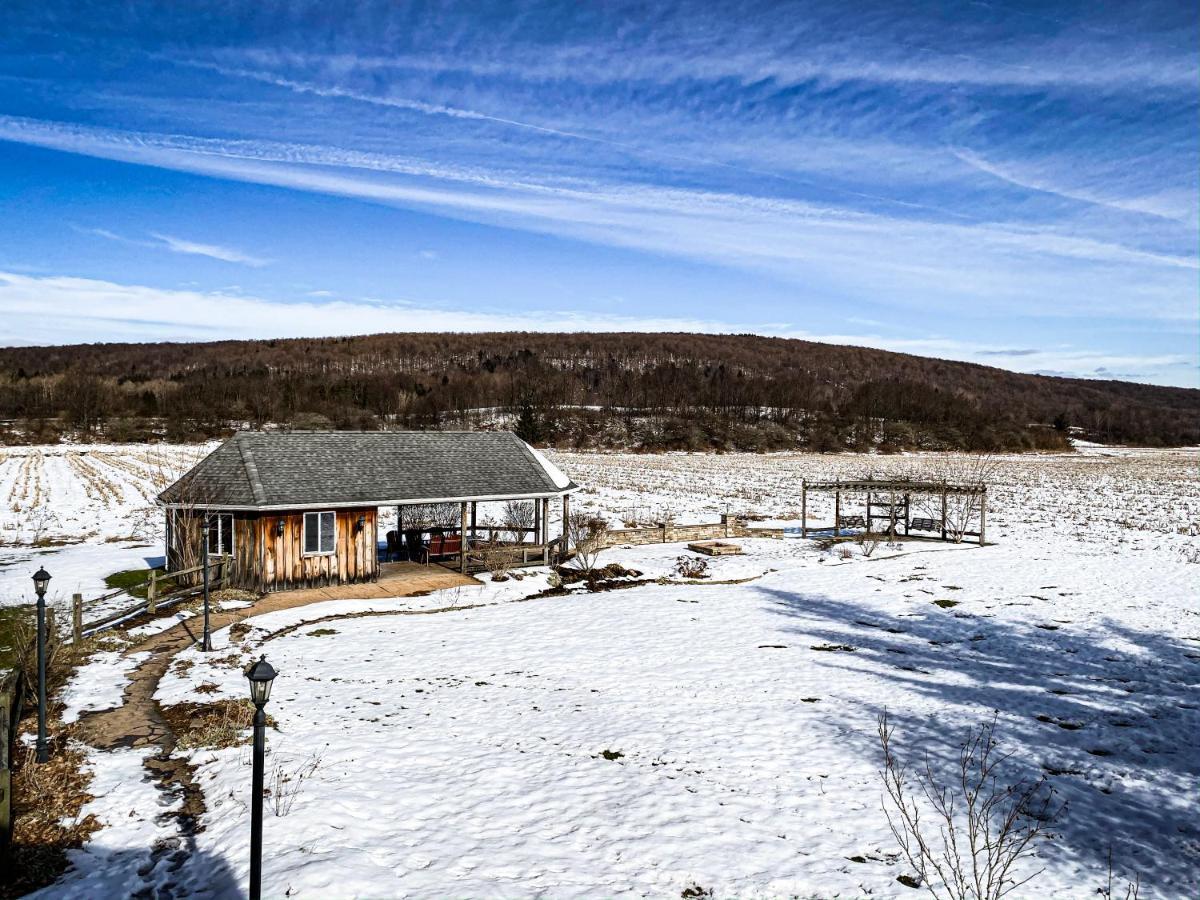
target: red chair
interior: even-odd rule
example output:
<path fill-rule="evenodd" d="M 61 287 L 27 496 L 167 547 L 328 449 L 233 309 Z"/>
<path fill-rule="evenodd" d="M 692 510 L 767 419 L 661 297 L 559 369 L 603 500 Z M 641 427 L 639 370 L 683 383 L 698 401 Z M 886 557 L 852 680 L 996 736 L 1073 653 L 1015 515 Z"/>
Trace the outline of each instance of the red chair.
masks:
<path fill-rule="evenodd" d="M 456 559 L 462 554 L 462 537 L 458 534 L 450 534 L 436 533 L 431 535 L 430 539 L 424 546 L 422 554 L 424 563 L 428 565 L 433 560 L 447 559 L 452 558 Z"/>

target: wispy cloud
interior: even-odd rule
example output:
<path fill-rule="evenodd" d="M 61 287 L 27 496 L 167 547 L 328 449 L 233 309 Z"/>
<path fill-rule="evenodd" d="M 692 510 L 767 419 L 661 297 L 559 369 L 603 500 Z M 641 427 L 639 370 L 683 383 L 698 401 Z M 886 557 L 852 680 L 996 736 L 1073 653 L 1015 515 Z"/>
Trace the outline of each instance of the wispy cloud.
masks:
<path fill-rule="evenodd" d="M 1044 311 L 1044 297 L 1053 295 L 1058 313 L 1192 319 L 1196 315 L 1186 287 L 1199 263 L 1194 257 L 1153 252 L 1059 232 L 1054 226 L 965 225 L 888 216 L 789 199 L 638 184 L 578 183 L 570 187 L 508 179 L 503 175 L 310 146 L 291 146 L 262 142 L 224 142 L 177 136 L 122 132 L 0 116 L 0 138 L 155 166 L 433 210 L 445 215 L 761 270 L 809 283 L 816 279 L 876 294 L 889 302 L 953 307 L 968 299 L 980 310 Z"/>
<path fill-rule="evenodd" d="M 151 236 L 163 243 L 171 251 L 177 253 L 202 256 L 227 262 L 243 264 L 255 267 L 262 267 L 270 264 L 271 260 L 251 255 L 236 249 L 219 245 L 196 242 L 164 234 L 155 233 Z"/>
<path fill-rule="evenodd" d="M 649 15 L 617 3 L 587 9 L 519 0 L 502 12 L 477 4 L 414 5 L 363 1 L 335 32 L 316 26 L 321 0 L 211 16 L 182 5 L 120 8 L 102 22 L 62 14 L 69 2 L 45 0 L 2 34 L 7 111 L 38 110 L 36 118 L 0 117 L 0 140 L 135 165 L 62 165 L 64 180 L 100 170 L 124 181 L 118 202 L 155 204 L 158 195 L 137 190 L 169 179 L 195 188 L 154 212 L 154 234 L 128 234 L 115 210 L 96 236 L 173 253 L 180 273 L 212 291 L 232 280 L 208 260 L 254 268 L 275 259 L 281 282 L 332 290 L 303 300 L 386 293 L 397 258 L 378 241 L 381 223 L 394 225 L 413 264 L 433 246 L 477 245 L 471 276 L 448 266 L 409 265 L 414 284 L 444 274 L 457 296 L 491 296 L 516 248 L 562 260 L 521 285 L 522 300 L 557 309 L 562 286 L 552 273 L 577 264 L 592 279 L 592 297 L 623 295 L 608 260 L 664 287 L 647 311 L 697 309 L 697 324 L 726 317 L 721 289 L 687 286 L 720 283 L 758 309 L 759 321 L 732 325 L 781 333 L 816 321 L 862 342 L 907 335 L 913 352 L 957 354 L 1010 367 L 1113 372 L 1150 372 L 1161 350 L 1195 330 L 1197 97 L 1199 20 L 1176 2 L 1149 0 L 1133 8 L 1075 4 L 1026 9 L 982 0 L 945 10 L 924 4 L 757 4 L 750 15 L 698 0 L 665 0 Z M 297 217 L 261 217 L 263 237 L 233 248 L 213 209 L 285 204 Z M 338 229 L 330 244 L 355 248 L 309 272 L 313 231 Z M 45 234 L 4 248 L 9 268 L 44 259 Z M 344 198 L 436 217 L 437 236 L 404 232 L 420 219 L 324 198 Z M 1073 343 L 1079 333 L 1137 354 L 1071 350 L 1031 350 Z M 238 189 L 238 183 L 275 186 L 294 193 Z M 246 271 L 260 294 L 278 289 Z M 345 315 L 366 316 L 367 301 L 355 301 Z M 205 176 L 180 180 L 153 169 Z M 974 335 L 1005 335 L 986 347 Z"/>
<path fill-rule="evenodd" d="M 269 265 L 271 260 L 251 255 L 230 247 L 192 241 L 160 233 L 150 233 L 150 240 L 126 237 L 105 228 L 85 228 L 74 226 L 80 232 L 97 236 L 112 241 L 132 246 L 165 250 L 176 253 L 206 257 L 220 261 L 258 267 Z"/>

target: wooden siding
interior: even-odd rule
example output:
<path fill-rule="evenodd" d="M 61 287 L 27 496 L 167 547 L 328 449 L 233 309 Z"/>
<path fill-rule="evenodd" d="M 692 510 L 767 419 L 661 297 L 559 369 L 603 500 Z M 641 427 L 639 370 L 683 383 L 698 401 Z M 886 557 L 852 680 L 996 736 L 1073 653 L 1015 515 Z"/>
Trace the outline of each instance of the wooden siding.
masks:
<path fill-rule="evenodd" d="M 331 554 L 306 556 L 303 551 L 303 513 L 265 513 L 257 523 L 257 546 L 261 549 L 256 569 L 261 573 L 261 590 L 277 590 L 374 580 L 378 575 L 376 539 L 377 507 L 352 509 L 340 509 L 335 512 L 336 524 L 335 552 Z M 278 535 L 278 523 L 282 520 L 284 524 L 283 535 Z M 361 531 L 356 524 L 361 516 L 365 521 Z"/>
<path fill-rule="evenodd" d="M 377 509 L 373 507 L 336 510 L 335 553 L 320 555 L 305 555 L 303 551 L 303 512 L 234 512 L 234 557 L 229 585 L 257 591 L 283 590 L 302 587 L 313 587 L 375 580 L 378 576 L 376 539 Z M 169 553 L 170 569 L 180 569 L 185 557 L 176 546 Z M 198 537 L 198 529 L 175 527 L 170 530 L 174 538 L 190 532 Z M 179 518 L 190 516 L 199 518 L 201 513 L 175 513 Z M 277 531 L 281 519 L 284 525 L 282 536 Z M 359 530 L 357 523 L 362 516 L 365 525 Z"/>

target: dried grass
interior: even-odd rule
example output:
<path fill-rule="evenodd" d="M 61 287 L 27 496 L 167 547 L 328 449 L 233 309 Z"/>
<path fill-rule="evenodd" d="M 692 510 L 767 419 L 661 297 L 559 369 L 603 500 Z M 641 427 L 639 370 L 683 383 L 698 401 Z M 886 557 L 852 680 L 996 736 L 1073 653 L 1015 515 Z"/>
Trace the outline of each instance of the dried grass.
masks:
<path fill-rule="evenodd" d="M 13 830 L 12 841 L 0 867 L 5 873 L 0 883 L 0 898 L 15 898 L 54 882 L 68 867 L 66 851 L 83 845 L 101 825 L 93 815 L 81 816 L 82 808 L 93 797 L 86 791 L 93 774 L 85 767 L 86 757 L 81 749 L 69 743 L 70 728 L 54 721 L 49 762 L 36 763 L 34 747 L 17 746 L 12 775 L 13 807 Z M 31 716 L 22 721 L 23 731 L 37 727 Z"/>
<path fill-rule="evenodd" d="M 253 722 L 254 708 L 248 699 L 225 699 L 207 703 L 187 702 L 161 708 L 162 713 L 176 738 L 176 746 L 181 749 L 220 749 L 244 745 L 251 740 L 251 727 Z M 273 718 L 267 715 L 267 726 L 274 726 Z"/>

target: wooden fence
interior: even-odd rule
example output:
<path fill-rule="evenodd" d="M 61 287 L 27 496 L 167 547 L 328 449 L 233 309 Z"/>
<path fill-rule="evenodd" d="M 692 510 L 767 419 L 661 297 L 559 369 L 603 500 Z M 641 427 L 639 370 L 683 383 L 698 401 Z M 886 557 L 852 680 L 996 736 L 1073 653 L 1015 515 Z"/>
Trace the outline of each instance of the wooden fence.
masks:
<path fill-rule="evenodd" d="M 21 668 L 14 668 L 0 680 L 0 856 L 5 852 L 11 839 L 12 825 L 12 784 L 11 769 L 22 705 L 23 677 Z"/>
<path fill-rule="evenodd" d="M 203 594 L 203 584 L 180 584 L 179 580 L 202 572 L 204 568 L 203 564 L 186 569 L 162 574 L 153 569 L 145 582 L 110 592 L 85 602 L 81 594 L 74 594 L 72 598 L 72 639 L 78 643 L 84 637 L 116 626 L 136 616 L 144 614 L 152 615 L 162 608 L 167 608 Z M 91 621 L 84 622 L 84 607 L 113 599 L 123 594 L 129 594 L 141 588 L 146 588 L 147 598 Z M 219 589 L 226 583 L 232 556 L 217 556 L 208 560 L 210 589 Z"/>

